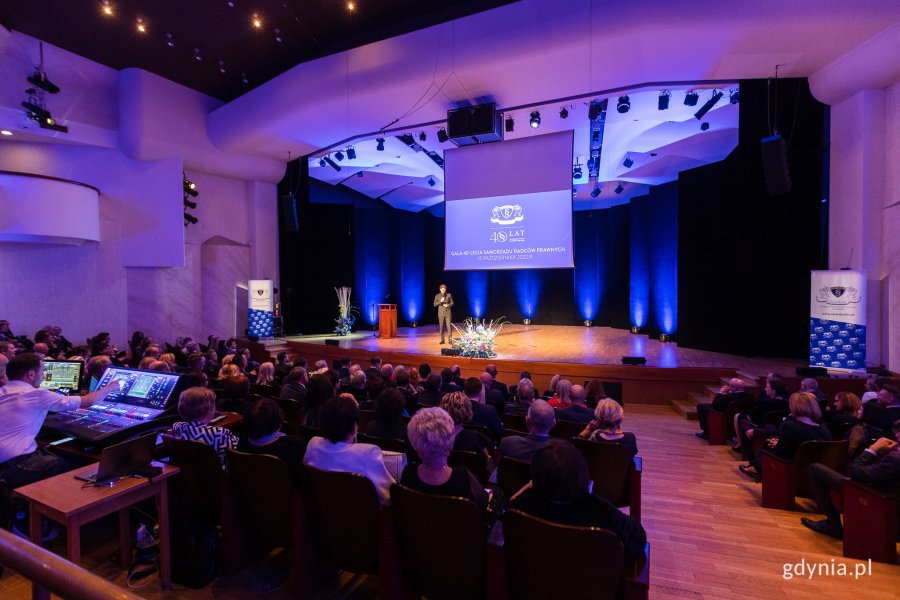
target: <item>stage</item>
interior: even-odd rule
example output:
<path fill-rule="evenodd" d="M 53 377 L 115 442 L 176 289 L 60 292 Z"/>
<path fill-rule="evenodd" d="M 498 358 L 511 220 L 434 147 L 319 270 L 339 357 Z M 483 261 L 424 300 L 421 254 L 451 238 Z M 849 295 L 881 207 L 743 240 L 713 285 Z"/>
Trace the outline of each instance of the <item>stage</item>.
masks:
<path fill-rule="evenodd" d="M 427 363 L 434 369 L 460 364 L 464 376 L 478 375 L 489 362 L 497 366 L 500 380 L 514 385 L 521 371 L 529 371 L 540 392 L 547 387 L 552 376 L 558 373 L 576 383 L 593 378 L 621 386 L 623 401 L 627 403 L 660 404 L 686 400 L 690 394 L 703 394 L 707 386 L 718 385 L 722 377 L 763 375 L 770 371 L 793 376 L 796 367 L 806 365 L 804 360 L 751 358 L 679 347 L 676 343 L 666 343 L 624 330 L 600 327 L 556 326 L 507 324 L 496 338 L 496 358 L 478 359 L 441 355 L 441 346 L 436 325 L 398 329 L 398 338 L 383 339 L 373 336 L 371 331 L 356 332 L 346 338 L 331 334 L 289 337 L 259 343 L 254 352 L 264 356 L 289 347 L 293 355 L 305 357 L 310 363 L 323 357 L 329 361 L 347 356 L 367 368 L 369 358 L 378 354 L 385 363 L 412 365 Z M 644 356 L 647 360 L 646 366 L 626 366 L 621 364 L 622 356 Z M 327 345 L 325 340 L 336 340 L 338 345 Z"/>

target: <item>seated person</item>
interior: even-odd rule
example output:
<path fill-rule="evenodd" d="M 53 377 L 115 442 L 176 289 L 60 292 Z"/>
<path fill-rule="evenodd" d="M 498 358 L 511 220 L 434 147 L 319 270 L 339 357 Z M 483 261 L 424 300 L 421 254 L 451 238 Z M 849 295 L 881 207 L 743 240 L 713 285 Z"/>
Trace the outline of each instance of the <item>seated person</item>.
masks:
<path fill-rule="evenodd" d="M 462 451 L 470 451 L 484 456 L 485 460 L 489 461 L 488 446 L 489 442 L 480 432 L 470 429 L 464 429 L 463 424 L 472 422 L 473 415 L 472 404 L 463 392 L 452 392 L 443 397 L 440 407 L 448 413 L 454 422 L 455 437 L 453 450 Z M 492 470 L 489 466 L 488 471 Z"/>
<path fill-rule="evenodd" d="M 95 402 L 101 401 L 110 393 L 119 390 L 121 383 L 117 381 L 84 396 L 65 396 L 39 387 L 44 374 L 43 360 L 34 353 L 23 353 L 15 356 L 7 362 L 5 375 L 8 382 L 0 388 L 0 477 L 13 489 L 63 473 L 79 466 L 44 449 L 38 449 L 35 439 L 49 411 L 66 411 L 89 406 Z"/>
<path fill-rule="evenodd" d="M 302 403 L 305 399 L 307 392 L 308 377 L 306 369 L 300 366 L 294 366 L 291 370 L 283 379 L 279 395 L 279 399 L 286 399 L 295 400 Z"/>
<path fill-rule="evenodd" d="M 244 415 L 248 414 L 251 408 L 251 403 L 246 399 L 250 392 L 250 380 L 244 375 L 239 374 L 228 378 L 219 382 L 219 395 L 218 406 L 219 410 L 234 412 Z"/>
<path fill-rule="evenodd" d="M 863 408 L 862 419 L 869 437 L 884 437 L 893 438 L 892 424 L 900 417 L 900 389 L 892 383 L 883 383 L 880 389 L 876 400 L 868 402 Z"/>
<path fill-rule="evenodd" d="M 729 404 L 735 401 L 741 401 L 752 400 L 752 395 L 744 390 L 744 381 L 738 378 L 732 378 L 729 382 L 721 387 L 719 393 L 716 395 L 711 403 L 698 403 L 697 409 L 698 420 L 702 431 L 695 433 L 695 436 L 701 439 L 709 439 L 709 434 L 708 417 L 709 411 L 713 409 L 719 412 L 725 412 Z"/>
<path fill-rule="evenodd" d="M 585 404 L 588 408 L 593 409 L 598 405 L 600 400 L 607 398 L 602 382 L 597 379 L 593 379 L 587 384 L 586 391 Z"/>
<path fill-rule="evenodd" d="M 528 412 L 531 405 L 535 400 L 535 391 L 534 386 L 530 380 L 522 379 L 516 387 L 516 402 L 507 403 L 504 407 L 504 414 L 525 416 Z"/>
<path fill-rule="evenodd" d="M 620 427 L 624 417 L 624 410 L 615 400 L 605 399 L 600 401 L 594 412 L 595 417 L 579 435 L 580 438 L 587 439 L 594 442 L 611 442 L 620 444 L 629 449 L 633 458 L 637 453 L 636 436 L 630 432 L 623 432 Z"/>
<path fill-rule="evenodd" d="M 548 389 L 544 390 L 543 395 L 544 398 L 551 398 L 555 396 L 557 392 L 558 384 L 562 377 L 560 374 L 554 374 L 551 379 L 549 385 Z"/>
<path fill-rule="evenodd" d="M 877 399 L 880 387 L 878 383 L 878 375 L 869 375 L 865 384 L 865 391 L 861 398 L 861 402 L 864 404 L 872 400 Z"/>
<path fill-rule="evenodd" d="M 801 381 L 799 392 L 804 393 L 809 393 L 815 396 L 816 400 L 820 405 L 820 413 L 826 403 L 826 399 L 823 392 L 819 389 L 819 385 L 816 379 L 812 378 L 804 378 Z"/>
<path fill-rule="evenodd" d="M 482 382 L 479 378 L 471 377 L 463 382 L 463 392 L 470 401 L 473 413 L 472 423 L 485 427 L 493 438 L 498 439 L 502 436 L 504 429 L 502 422 L 495 408 L 486 403 L 486 390 Z"/>
<path fill-rule="evenodd" d="M 487 364 L 484 371 L 491 375 L 492 379 L 492 383 L 491 387 L 500 391 L 504 398 L 509 397 L 509 392 L 508 388 L 506 384 L 497 380 L 498 371 L 497 367 L 493 364 Z"/>
<path fill-rule="evenodd" d="M 388 387 L 385 381 L 379 376 L 372 377 L 367 377 L 365 385 L 365 399 L 359 402 L 361 410 L 374 410 L 375 400 L 382 391 Z"/>
<path fill-rule="evenodd" d="M 582 453 L 568 441 L 554 440 L 535 454 L 532 463 L 532 478 L 530 483 L 517 493 L 509 503 L 509 510 L 518 510 L 546 520 L 565 525 L 595 527 L 606 529 L 617 535 L 622 542 L 625 562 L 633 560 L 643 554 L 646 543 L 646 532 L 637 520 L 624 514 L 610 502 L 589 492 L 589 472 L 587 463 Z"/>
<path fill-rule="evenodd" d="M 767 437 L 775 434 L 778 426 L 773 424 L 763 428 L 765 417 L 767 413 L 774 410 L 789 411 L 788 395 L 784 380 L 777 376 L 767 377 L 764 393 L 757 398 L 753 407 L 749 412 L 736 414 L 734 418 L 735 430 L 738 440 L 733 450 L 742 452 L 744 459 L 749 461 L 752 457 L 752 437 L 747 436 L 748 431 L 757 437 Z"/>
<path fill-rule="evenodd" d="M 443 395 L 440 390 L 441 386 L 441 376 L 437 373 L 431 372 L 426 378 L 423 384 L 423 391 L 418 394 L 418 402 L 419 406 L 439 406 Z"/>
<path fill-rule="evenodd" d="M 405 413 L 407 416 L 413 414 L 417 409 L 417 398 L 418 390 L 411 380 L 411 376 L 415 369 L 411 370 L 402 369 L 398 368 L 395 372 L 395 387 L 403 395 L 405 402 Z"/>
<path fill-rule="evenodd" d="M 282 351 L 277 354 L 276 359 L 277 362 L 274 366 L 274 372 L 277 377 L 285 377 L 290 373 L 293 367 L 293 363 L 288 360 L 288 356 L 286 352 Z"/>
<path fill-rule="evenodd" d="M 263 386 L 264 388 L 257 392 L 261 395 L 266 395 L 271 397 L 279 393 L 278 385 L 275 379 L 275 375 L 274 364 L 270 362 L 263 362 L 260 366 L 256 381 L 256 386 Z"/>
<path fill-rule="evenodd" d="M 112 362 L 108 355 L 101 355 L 90 358 L 86 364 L 82 388 L 90 391 L 94 391 L 99 383 L 107 367 L 111 366 Z"/>
<path fill-rule="evenodd" d="M 360 414 L 356 401 L 349 394 L 328 399 L 321 407 L 319 421 L 324 437 L 314 437 L 309 441 L 303 463 L 322 470 L 356 473 L 366 477 L 374 484 L 381 506 L 390 505 L 390 486 L 395 482 L 385 466 L 381 449 L 374 445 L 356 443 L 356 438 Z"/>
<path fill-rule="evenodd" d="M 860 398 L 855 394 L 848 392 L 840 392 L 835 395 L 833 404 L 829 406 L 827 411 L 824 416 L 826 425 L 831 433 L 833 439 L 838 440 L 844 439 L 852 427 L 859 423 L 862 412 L 862 403 Z"/>
<path fill-rule="evenodd" d="M 334 397 L 334 386 L 330 378 L 324 374 L 316 374 L 311 377 L 308 383 L 305 397 L 301 404 L 301 415 L 300 424 L 310 427 L 319 427 L 319 420 L 321 407 L 330 399 Z"/>
<path fill-rule="evenodd" d="M 494 408 L 498 415 L 502 414 L 504 407 L 506 403 L 506 399 L 500 391 L 491 387 L 493 381 L 489 373 L 483 372 L 478 378 L 483 386 L 485 395 L 485 404 Z"/>
<path fill-rule="evenodd" d="M 828 429 L 820 423 L 821 419 L 821 414 L 816 396 L 811 393 L 799 392 L 791 395 L 789 402 L 790 412 L 790 417 L 784 420 L 778 428 L 776 437 L 767 439 L 767 445 L 773 454 L 786 460 L 793 460 L 797 450 L 801 443 L 814 440 L 831 441 L 831 435 Z M 739 465 L 742 472 L 758 480 L 761 478 L 761 457 L 758 453 L 748 465 Z M 748 438 L 752 439 L 753 431 L 749 430 Z"/>
<path fill-rule="evenodd" d="M 572 387 L 572 382 L 566 379 L 561 379 L 557 384 L 556 389 L 556 393 L 549 401 L 551 406 L 558 409 L 571 407 L 571 402 L 569 397 Z"/>
<path fill-rule="evenodd" d="M 886 438 L 880 438 L 854 460 L 849 469 L 850 479 L 885 492 L 893 492 L 900 481 L 900 446 L 896 441 Z M 800 518 L 803 525 L 813 530 L 840 539 L 844 536 L 839 512 L 831 501 L 831 491 L 842 492 L 845 479 L 844 475 L 822 464 L 815 463 L 808 466 L 808 473 L 815 495 L 819 512 L 827 517 L 823 520 L 815 520 L 805 517 Z"/>
<path fill-rule="evenodd" d="M 571 402 L 571 406 L 557 410 L 557 417 L 559 421 L 589 424 L 594 418 L 594 411 L 586 407 L 585 403 L 586 399 L 586 391 L 583 385 L 573 385 L 569 394 L 569 398 Z"/>
<path fill-rule="evenodd" d="M 498 447 L 499 458 L 508 457 L 524 461 L 530 461 L 536 452 L 549 443 L 549 432 L 556 424 L 554 409 L 546 401 L 538 399 L 530 405 L 526 418 L 526 424 L 528 431 L 528 436 L 519 436 L 515 435 L 504 437 Z"/>
<path fill-rule="evenodd" d="M 208 389 L 197 387 L 187 389 L 181 393 L 178 403 L 178 411 L 183 421 L 175 422 L 172 428 L 172 435 L 179 439 L 198 441 L 203 442 L 213 447 L 223 465 L 227 448 L 237 449 L 239 440 L 231 431 L 223 427 L 210 426 L 209 422 L 215 417 L 216 399 L 215 393 Z"/>
<path fill-rule="evenodd" d="M 454 392 L 458 392 L 462 390 L 454 381 L 453 371 L 449 368 L 443 368 L 440 374 L 441 382 L 440 394 L 445 395 Z"/>
<path fill-rule="evenodd" d="M 400 419 L 403 415 L 406 402 L 402 392 L 395 388 L 385 388 L 376 398 L 374 404 L 374 419 L 367 423 L 365 434 L 371 436 L 381 438 L 388 438 L 407 441 L 407 424 Z"/>
<path fill-rule="evenodd" d="M 448 467 L 448 457 L 453 447 L 455 426 L 453 420 L 446 411 L 435 406 L 418 411 L 410 421 L 408 430 L 411 445 L 422 460 L 422 464 L 408 464 L 403 472 L 399 483 L 420 492 L 438 495 L 463 497 L 473 501 L 486 511 L 488 504 L 488 496 L 481 484 L 465 467 Z"/>
<path fill-rule="evenodd" d="M 288 465 L 294 482 L 298 483 L 301 472 L 300 468 L 306 448 L 306 442 L 302 437 L 295 435 L 288 435 L 280 431 L 283 424 L 283 413 L 275 401 L 269 398 L 262 398 L 254 403 L 244 421 L 244 434 L 237 447 L 238 451 L 255 454 L 265 454 L 274 456 L 282 460 Z"/>

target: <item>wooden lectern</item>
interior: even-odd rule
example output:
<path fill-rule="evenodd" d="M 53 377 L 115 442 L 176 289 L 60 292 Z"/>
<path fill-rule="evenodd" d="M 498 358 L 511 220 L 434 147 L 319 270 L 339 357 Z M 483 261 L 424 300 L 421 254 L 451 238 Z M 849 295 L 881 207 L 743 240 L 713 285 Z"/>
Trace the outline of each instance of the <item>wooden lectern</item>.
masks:
<path fill-rule="evenodd" d="M 380 338 L 393 338 L 397 337 L 397 304 L 378 304 L 379 314 L 379 334 Z"/>

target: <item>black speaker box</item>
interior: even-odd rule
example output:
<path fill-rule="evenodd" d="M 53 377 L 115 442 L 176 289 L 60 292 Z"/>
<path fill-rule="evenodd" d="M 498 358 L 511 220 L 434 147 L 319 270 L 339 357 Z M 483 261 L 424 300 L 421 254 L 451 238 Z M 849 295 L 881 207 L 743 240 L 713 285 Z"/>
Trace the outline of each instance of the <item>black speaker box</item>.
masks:
<path fill-rule="evenodd" d="M 447 133 L 450 140 L 457 145 L 461 146 L 500 141 L 503 139 L 501 119 L 494 103 L 478 105 L 451 110 L 447 112 Z"/>
<path fill-rule="evenodd" d="M 622 356 L 622 364 L 627 365 L 645 365 L 647 361 L 645 357 L 639 356 Z"/>
<path fill-rule="evenodd" d="M 768 192 L 770 196 L 785 194 L 791 191 L 792 183 L 787 156 L 787 147 L 784 139 L 779 134 L 762 139 L 761 144 L 763 169 Z"/>
<path fill-rule="evenodd" d="M 457 348 L 441 348 L 441 356 L 458 356 L 461 354 L 461 350 Z"/>
<path fill-rule="evenodd" d="M 338 346 L 340 345 L 340 341 L 336 339 L 326 339 L 325 341 L 325 345 L 328 346 Z"/>
<path fill-rule="evenodd" d="M 795 373 L 797 377 L 811 378 L 820 377 L 827 377 L 828 373 L 827 369 L 822 367 L 796 367 Z"/>
<path fill-rule="evenodd" d="M 285 230 L 289 232 L 297 232 L 299 229 L 299 222 L 296 205 L 296 199 L 292 196 L 287 194 L 282 196 L 279 200 L 280 213 L 282 224 Z"/>

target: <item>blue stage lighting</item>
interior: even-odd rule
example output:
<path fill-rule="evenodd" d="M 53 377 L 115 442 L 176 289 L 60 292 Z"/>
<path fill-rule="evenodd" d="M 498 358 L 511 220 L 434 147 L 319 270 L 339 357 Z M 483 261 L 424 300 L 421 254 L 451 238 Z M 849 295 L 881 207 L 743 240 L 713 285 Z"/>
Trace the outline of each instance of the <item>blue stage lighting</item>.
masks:
<path fill-rule="evenodd" d="M 658 101 L 658 110 L 662 111 L 663 110 L 667 110 L 669 106 L 670 94 L 668 91 L 664 91 L 659 94 Z"/>
<path fill-rule="evenodd" d="M 518 300 L 519 307 L 523 317 L 530 320 L 534 317 L 538 303 L 540 295 L 542 281 L 541 279 L 542 275 L 540 271 L 536 272 L 531 270 L 521 270 L 515 272 L 514 276 L 515 282 L 515 289 Z"/>
<path fill-rule="evenodd" d="M 686 93 L 684 100 L 684 106 L 695 106 L 699 99 L 699 95 L 695 90 L 691 90 Z"/>
<path fill-rule="evenodd" d="M 382 138 L 377 138 L 376 140 L 377 144 L 376 149 L 378 151 L 384 151 L 385 148 L 384 144 L 386 139 Z"/>
<path fill-rule="evenodd" d="M 595 186 L 591 192 L 590 194 L 592 198 L 597 198 L 601 193 L 601 189 L 599 186 Z"/>
<path fill-rule="evenodd" d="M 721 91 L 715 90 L 708 101 L 696 112 L 694 116 L 697 120 L 701 120 L 716 104 L 723 96 L 723 94 Z"/>
<path fill-rule="evenodd" d="M 532 128 L 538 128 L 541 123 L 541 116 L 539 111 L 533 111 L 530 115 L 530 119 L 529 123 Z"/>
<path fill-rule="evenodd" d="M 356 159 L 356 155 L 355 148 L 351 146 L 347 148 L 346 153 L 348 160 L 352 160 Z"/>
<path fill-rule="evenodd" d="M 630 99 L 627 95 L 623 95 L 618 98 L 617 105 L 617 112 L 623 114 L 628 112 L 631 108 Z"/>
<path fill-rule="evenodd" d="M 631 168 L 635 162 L 628 156 L 627 155 L 623 162 L 623 166 L 627 168 Z"/>
<path fill-rule="evenodd" d="M 466 274 L 466 294 L 468 297 L 471 316 L 479 319 L 484 318 L 487 304 L 489 275 L 488 271 L 468 271 Z"/>

